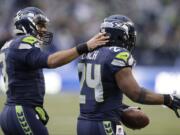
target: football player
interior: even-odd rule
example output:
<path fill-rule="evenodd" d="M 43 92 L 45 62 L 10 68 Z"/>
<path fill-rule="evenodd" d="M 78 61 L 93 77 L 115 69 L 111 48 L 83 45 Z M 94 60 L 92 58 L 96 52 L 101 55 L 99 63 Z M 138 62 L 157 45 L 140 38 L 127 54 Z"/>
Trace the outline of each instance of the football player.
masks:
<path fill-rule="evenodd" d="M 78 64 L 78 68 L 80 81 L 80 86 L 81 90 L 80 95 L 80 114 L 78 118 L 77 129 L 77 135 L 123 135 L 125 134 L 121 125 L 121 120 L 129 127 L 134 129 L 139 128 L 138 125 L 145 126 L 148 124 L 148 119 L 142 112 L 138 113 L 140 117 L 136 114 L 138 118 L 133 118 L 131 108 L 122 104 L 123 100 L 123 94 L 124 94 L 136 103 L 154 105 L 165 105 L 174 110 L 175 111 L 180 108 L 180 98 L 176 95 L 170 95 L 156 94 L 150 91 L 145 88 L 139 86 L 134 77 L 132 73 L 132 69 L 135 64 L 135 61 L 131 53 L 135 46 L 136 38 L 136 31 L 132 20 L 127 17 L 123 15 L 113 15 L 104 19 L 104 21 L 101 25 L 100 32 L 106 32 L 110 37 L 110 41 L 106 45 L 99 49 L 89 53 L 82 55 L 82 56 Z M 141 121 L 142 123 L 135 123 L 140 120 L 141 116 L 146 119 Z M 139 109 L 134 108 L 134 113 L 139 111 Z M 130 119 L 131 117 L 137 121 L 135 121 Z M 127 115 L 123 113 L 127 111 Z M 131 122 L 135 124 L 133 126 Z M 128 119 L 131 121 L 127 121 Z"/>
<path fill-rule="evenodd" d="M 101 33 L 96 35 L 85 43 L 81 44 L 76 47 L 63 51 L 59 51 L 52 54 L 45 53 L 39 48 L 43 45 L 50 45 L 53 36 L 52 33 L 47 30 L 48 19 L 43 12 L 39 9 L 35 7 L 28 7 L 18 11 L 14 19 L 14 29 L 16 36 L 11 40 L 5 43 L 0 52 L 0 62 L 3 66 L 2 70 L 6 88 L 7 90 L 7 99 L 3 110 L 0 115 L 0 124 L 5 135 L 48 135 L 48 131 L 45 126 L 47 123 L 49 118 L 48 115 L 43 107 L 43 101 L 45 92 L 44 79 L 43 75 L 42 68 L 55 68 L 70 62 L 82 54 L 90 51 L 104 44 L 108 41 L 108 36 L 105 36 L 105 33 Z"/>

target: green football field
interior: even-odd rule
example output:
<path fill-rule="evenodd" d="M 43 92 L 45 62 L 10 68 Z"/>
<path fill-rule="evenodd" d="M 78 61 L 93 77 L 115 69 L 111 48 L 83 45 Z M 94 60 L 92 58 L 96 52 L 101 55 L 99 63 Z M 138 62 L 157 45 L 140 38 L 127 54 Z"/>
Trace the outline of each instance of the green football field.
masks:
<path fill-rule="evenodd" d="M 51 95 L 46 96 L 45 101 L 45 107 L 49 114 L 50 118 L 50 120 L 47 126 L 49 130 L 50 135 L 76 135 L 76 118 L 78 114 L 79 109 L 78 102 L 78 95 L 76 94 L 58 94 L 60 95 L 50 96 Z M 125 129 L 127 131 L 128 135 L 180 135 L 180 119 L 177 118 L 173 112 L 168 109 L 161 106 L 144 106 L 140 105 L 138 106 L 142 107 L 145 112 L 150 118 L 150 125 L 147 127 L 143 129 L 139 130 L 135 130 Z M 2 108 L 5 98 L 3 95 L 0 95 L 0 110 L 2 110 Z M 131 105 L 133 105 L 137 106 L 137 105 L 126 99 L 125 102 Z M 0 130 L 0 135 L 3 133 Z"/>

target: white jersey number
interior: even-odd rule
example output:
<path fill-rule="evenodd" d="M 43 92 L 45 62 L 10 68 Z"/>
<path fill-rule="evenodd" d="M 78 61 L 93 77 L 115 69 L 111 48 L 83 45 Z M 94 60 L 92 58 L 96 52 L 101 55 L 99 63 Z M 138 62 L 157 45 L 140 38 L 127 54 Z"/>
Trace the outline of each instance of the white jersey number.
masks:
<path fill-rule="evenodd" d="M 102 102 L 104 101 L 103 96 L 103 88 L 101 78 L 101 65 L 99 64 L 93 64 L 89 63 L 85 64 L 83 63 L 79 63 L 78 65 L 78 69 L 79 73 L 82 73 L 80 80 L 80 85 L 81 91 L 85 82 L 86 83 L 88 87 L 94 90 L 95 90 L 95 98 L 96 102 Z M 83 103 L 86 101 L 82 101 Z M 82 99 L 85 100 L 85 98 Z"/>
<path fill-rule="evenodd" d="M 2 67 L 2 73 L 4 80 L 5 86 L 5 90 L 9 89 L 8 88 L 8 77 L 6 69 L 7 65 L 6 67 L 5 54 L 4 53 L 0 53 L 0 64 L 4 65 Z"/>

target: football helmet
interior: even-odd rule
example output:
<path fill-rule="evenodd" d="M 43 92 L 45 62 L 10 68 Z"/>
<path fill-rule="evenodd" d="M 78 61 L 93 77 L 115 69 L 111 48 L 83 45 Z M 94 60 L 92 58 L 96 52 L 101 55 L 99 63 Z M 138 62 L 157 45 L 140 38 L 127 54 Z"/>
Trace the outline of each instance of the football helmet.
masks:
<path fill-rule="evenodd" d="M 106 44 L 109 46 L 116 45 L 114 46 L 119 46 L 125 48 L 131 52 L 135 46 L 136 38 L 136 32 L 133 21 L 127 17 L 123 15 L 112 15 L 104 19 L 104 21 L 101 25 L 100 30 L 102 32 L 106 32 L 110 37 L 110 41 Z"/>
<path fill-rule="evenodd" d="M 46 30 L 42 32 L 41 30 L 41 33 L 38 29 L 38 25 L 40 25 L 44 27 L 46 27 L 46 26 L 49 21 L 49 19 L 45 16 L 44 12 L 39 9 L 35 7 L 27 7 L 17 12 L 14 18 L 14 22 L 15 30 L 14 30 L 16 35 L 25 34 L 27 34 L 32 35 L 38 38 L 38 36 L 40 40 L 43 41 L 43 44 L 50 44 L 52 40 L 53 36 L 54 35 L 50 32 L 49 32 Z"/>

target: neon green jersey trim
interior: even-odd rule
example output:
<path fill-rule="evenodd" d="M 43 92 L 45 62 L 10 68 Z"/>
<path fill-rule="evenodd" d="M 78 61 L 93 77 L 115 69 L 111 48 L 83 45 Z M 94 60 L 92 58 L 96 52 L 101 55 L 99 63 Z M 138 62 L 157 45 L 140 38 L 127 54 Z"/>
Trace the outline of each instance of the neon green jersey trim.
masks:
<path fill-rule="evenodd" d="M 113 131 L 112 126 L 110 121 L 103 121 L 103 125 L 106 133 L 106 135 L 115 135 Z"/>
<path fill-rule="evenodd" d="M 35 109 L 38 113 L 42 120 L 46 120 L 46 118 L 44 110 L 40 107 L 36 107 Z"/>
<path fill-rule="evenodd" d="M 123 60 L 126 62 L 127 62 L 130 54 L 127 52 L 121 52 L 115 56 L 115 58 Z"/>
<path fill-rule="evenodd" d="M 31 45 L 38 41 L 37 38 L 36 38 L 32 36 L 29 36 L 22 39 L 23 42 L 31 44 Z"/>
<path fill-rule="evenodd" d="M 23 129 L 23 130 L 25 134 L 26 135 L 33 135 L 33 133 L 28 123 L 24 114 L 24 112 L 22 106 L 19 105 L 15 106 L 15 108 L 17 117 L 22 129 Z"/>

